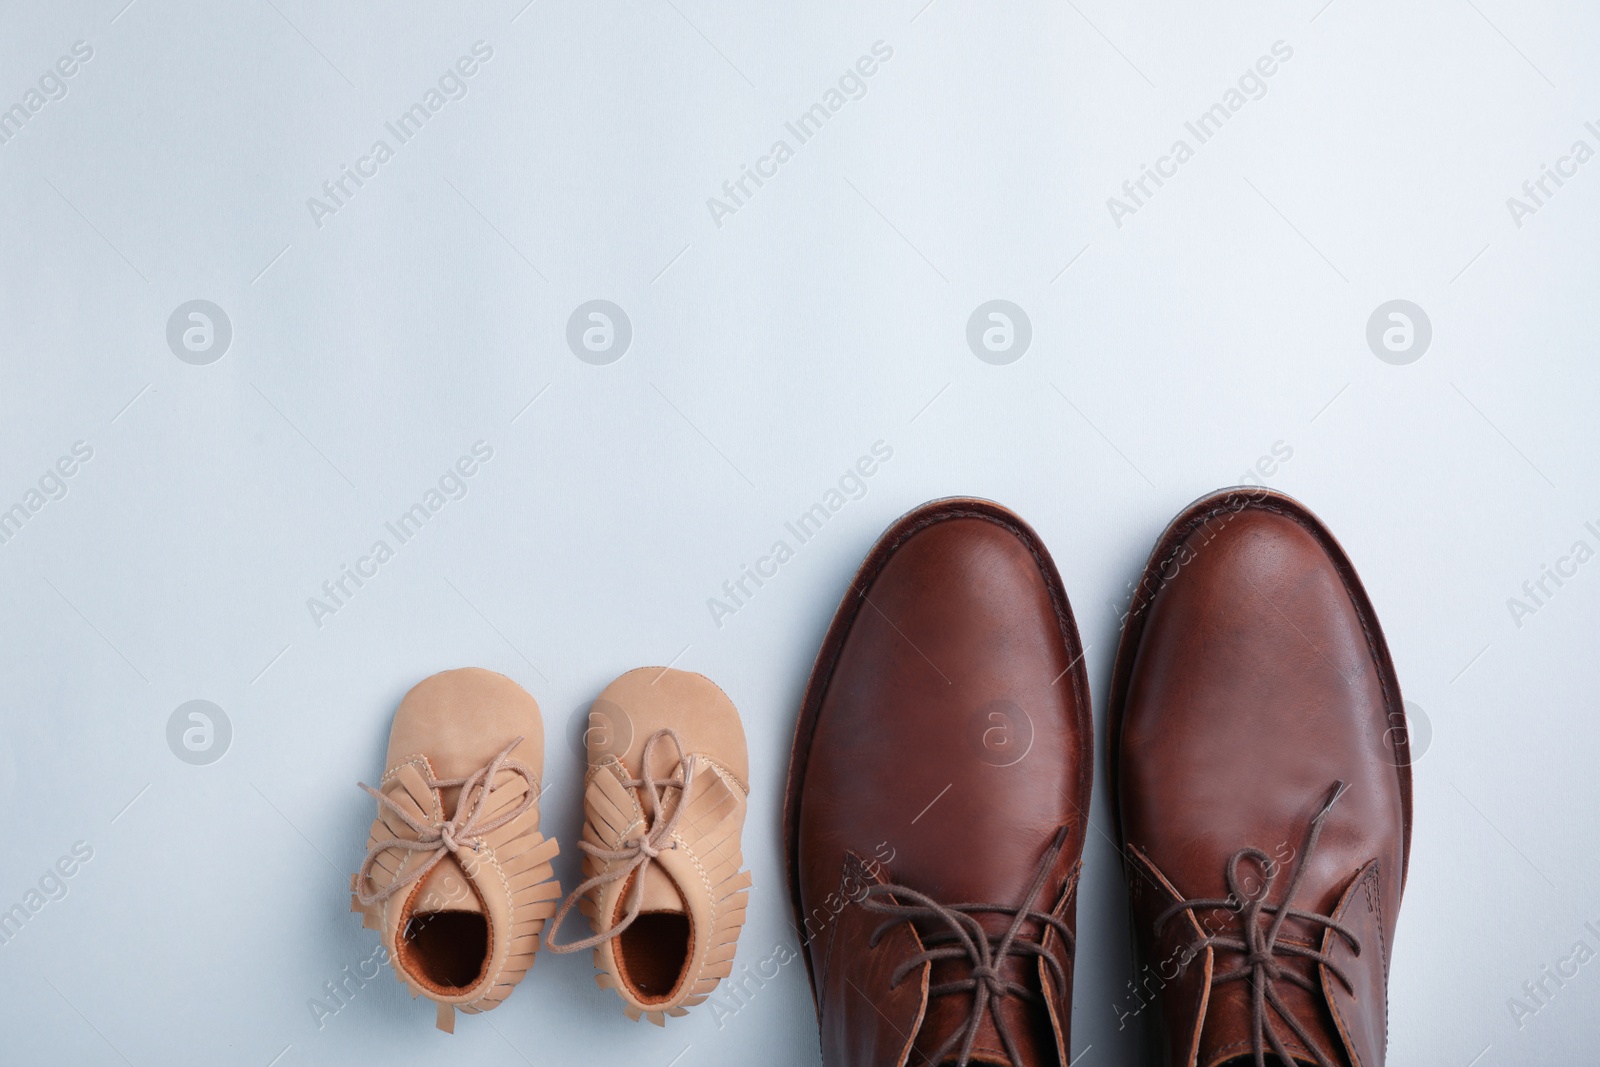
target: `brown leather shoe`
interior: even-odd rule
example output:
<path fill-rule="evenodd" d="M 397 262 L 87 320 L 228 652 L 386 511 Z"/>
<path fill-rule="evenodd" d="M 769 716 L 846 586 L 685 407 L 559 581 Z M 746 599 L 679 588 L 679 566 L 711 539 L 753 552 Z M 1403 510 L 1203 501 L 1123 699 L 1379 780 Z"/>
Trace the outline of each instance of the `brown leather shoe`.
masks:
<path fill-rule="evenodd" d="M 1381 1067 L 1386 1046 L 1386 982 L 1408 856 L 1411 821 L 1409 749 L 1398 683 L 1374 612 L 1348 559 L 1325 527 L 1298 502 L 1268 489 L 1241 487 L 1204 497 L 1182 513 L 1159 540 L 1136 591 L 1119 648 L 1110 705 L 1109 765 L 1137 937 L 1145 961 L 1138 983 L 1159 993 L 1159 1025 L 1170 1067 L 1276 1063 Z"/>
<path fill-rule="evenodd" d="M 821 1026 L 826 1067 L 932 1064 L 1068 1064 L 1077 881 L 1092 779 L 1092 719 L 1080 644 L 1060 577 L 1036 535 L 1013 513 L 987 501 L 950 499 L 925 504 L 896 522 L 872 549 L 833 620 L 808 685 L 797 728 L 786 802 L 786 856 L 797 921 Z"/>

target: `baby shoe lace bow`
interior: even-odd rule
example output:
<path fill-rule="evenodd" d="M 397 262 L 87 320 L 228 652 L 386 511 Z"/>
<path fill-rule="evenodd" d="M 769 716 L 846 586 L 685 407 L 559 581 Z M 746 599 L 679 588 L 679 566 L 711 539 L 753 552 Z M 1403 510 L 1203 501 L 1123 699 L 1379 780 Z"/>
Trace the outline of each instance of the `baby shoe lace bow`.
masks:
<path fill-rule="evenodd" d="M 1329 813 L 1348 787 L 1338 780 L 1322 808 L 1311 821 L 1302 851 L 1281 906 L 1267 903 L 1280 868 L 1259 848 L 1245 847 L 1234 853 L 1227 862 L 1226 879 L 1230 894 L 1224 899 L 1187 899 L 1170 906 L 1155 922 L 1157 937 L 1172 918 L 1188 910 L 1217 909 L 1239 916 L 1240 936 L 1206 936 L 1194 944 L 1195 955 L 1212 946 L 1241 954 L 1245 959 L 1238 968 L 1213 976 L 1211 985 L 1247 980 L 1251 988 L 1252 1044 L 1256 1067 L 1265 1067 L 1268 1046 L 1285 1067 L 1295 1067 L 1298 1061 L 1289 1053 L 1267 1009 L 1283 1020 L 1320 1067 L 1337 1067 L 1283 1001 L 1275 983 L 1286 980 L 1316 994 L 1315 982 L 1281 965 L 1279 957 L 1298 957 L 1322 965 L 1350 992 L 1354 992 L 1349 976 L 1329 955 L 1314 948 L 1279 938 L 1284 922 L 1291 918 L 1329 929 L 1345 940 L 1355 955 L 1360 956 L 1361 944 L 1351 931 L 1332 918 L 1292 907 Z M 1239 868 L 1244 860 L 1254 861 L 1263 871 L 1260 888 L 1252 894 L 1243 888 Z M 1177 973 L 1182 973 L 1194 956 L 1186 955 Z M 1263 928 L 1262 916 L 1271 918 Z"/>
<path fill-rule="evenodd" d="M 546 932 L 546 946 L 561 954 L 595 947 L 627 930 L 640 912 L 645 871 L 661 852 L 679 847 L 674 838 L 693 777 L 693 765 L 686 757 L 681 739 L 674 729 L 662 728 L 647 738 L 640 757 L 641 778 L 622 778 L 619 783 L 628 790 L 643 789 L 651 801 L 637 832 L 624 840 L 619 848 L 606 848 L 581 840 L 578 848 L 605 865 L 602 871 L 583 882 L 567 896 Z M 564 945 L 556 942 L 557 931 L 573 907 L 592 889 L 634 876 L 623 918 L 608 930 Z M 650 773 L 655 747 L 663 740 L 670 742 L 678 757 L 671 770 L 660 778 Z M 662 815 L 667 806 L 664 794 L 667 789 L 678 790 L 678 796 L 668 815 Z"/>
<path fill-rule="evenodd" d="M 967 1020 L 925 1062 L 943 1065 L 959 1042 L 954 1063 L 966 1067 L 985 1015 L 989 1014 L 1012 1067 L 1022 1067 L 1024 1061 L 1000 1011 L 1002 1001 L 1009 996 L 1034 1005 L 1042 1002 L 1040 994 L 1024 984 L 1003 978 L 1001 968 L 1011 956 L 1041 958 L 1049 968 L 1060 988 L 1068 981 L 1060 962 L 1041 944 L 1046 930 L 1055 929 L 1069 953 L 1075 951 L 1074 935 L 1062 918 L 1032 909 L 1066 840 L 1067 828 L 1061 827 L 1042 859 L 1030 888 L 1017 906 L 977 903 L 943 905 L 917 890 L 894 884 L 869 885 L 860 903 L 869 910 L 889 917 L 869 937 L 868 948 L 875 947 L 886 932 L 898 923 L 907 921 L 932 929 L 920 937 L 925 950 L 903 961 L 891 975 L 890 988 L 896 987 L 906 976 L 926 963 L 963 958 L 972 966 L 969 976 L 929 986 L 928 997 L 970 993 L 973 1003 Z M 1013 919 L 1002 935 L 988 934 L 973 913 L 1010 915 Z M 1040 924 L 1036 931 L 1024 930 L 1029 922 Z"/>
<path fill-rule="evenodd" d="M 424 776 L 425 785 L 432 790 L 460 787 L 455 816 L 447 820 L 421 821 L 386 794 L 364 783 L 357 784 L 418 835 L 413 839 L 394 836 L 372 843 L 357 875 L 357 898 L 363 906 L 371 907 L 424 877 L 441 859 L 463 846 L 480 851 L 485 836 L 507 825 L 533 807 L 539 799 L 538 784 L 530 768 L 509 755 L 524 738 L 518 737 L 481 769 L 463 778 L 435 779 L 430 773 Z M 427 859 L 381 888 L 369 892 L 372 870 L 379 856 L 389 848 L 410 852 L 432 852 Z M 518 806 L 489 820 L 482 819 L 498 773 L 504 769 L 526 780 L 528 790 Z"/>

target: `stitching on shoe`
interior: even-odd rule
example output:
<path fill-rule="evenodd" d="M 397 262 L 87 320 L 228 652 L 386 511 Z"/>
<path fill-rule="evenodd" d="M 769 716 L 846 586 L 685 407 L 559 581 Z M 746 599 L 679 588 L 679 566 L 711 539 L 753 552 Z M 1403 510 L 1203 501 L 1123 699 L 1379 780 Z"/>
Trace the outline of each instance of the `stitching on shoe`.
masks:
<path fill-rule="evenodd" d="M 508 928 L 506 951 L 499 966 L 487 984 L 483 993 L 468 1004 L 474 1006 L 490 996 L 498 985 L 499 981 L 511 956 L 511 943 L 516 936 L 509 931 L 514 931 L 517 924 L 518 905 L 502 866 L 498 860 L 497 849 L 488 845 L 488 861 L 496 872 L 506 896 L 508 911 Z M 489 927 L 489 941 L 491 954 L 494 950 L 494 925 L 492 917 L 485 906 L 485 919 Z M 485 782 L 485 790 L 492 789 L 492 783 Z M 468 878 L 474 877 L 469 873 Z"/>
<path fill-rule="evenodd" d="M 854 852 L 847 848 L 841 868 L 838 897 L 845 902 L 838 912 L 829 918 L 827 927 L 828 937 L 823 956 L 819 986 L 819 990 L 826 990 L 828 977 L 830 973 L 837 929 L 841 924 L 846 909 L 858 903 L 844 889 L 852 874 L 859 871 L 862 876 L 871 877 L 864 863 Z M 820 1024 L 826 1007 L 823 999 L 818 997 L 818 1015 Z"/>
<path fill-rule="evenodd" d="M 1389 976 L 1389 962 L 1384 928 L 1381 889 L 1381 860 L 1375 860 L 1372 875 L 1368 878 L 1369 905 L 1375 913 L 1383 964 L 1384 986 L 1384 1045 L 1386 1049 L 1389 1029 L 1389 1008 L 1387 996 L 1387 984 Z"/>
<path fill-rule="evenodd" d="M 432 766 L 425 754 L 414 753 L 407 756 L 384 774 L 380 782 L 380 788 L 391 784 L 406 765 L 419 768 L 426 778 L 432 778 Z M 428 789 L 434 822 L 443 822 L 441 799 L 437 789 Z M 392 894 L 382 902 L 383 935 L 388 938 L 392 927 L 389 910 L 395 898 Z M 398 957 L 399 940 L 404 932 L 396 930 L 395 935 L 388 947 L 393 956 Z M 404 858 L 393 876 L 398 877 L 406 864 Z"/>
<path fill-rule="evenodd" d="M 431 763 L 424 754 L 410 754 L 383 775 L 379 786 L 386 786 L 394 781 L 403 767 L 408 766 L 418 767 L 428 779 L 433 777 Z M 433 814 L 435 821 L 443 821 L 442 806 L 437 788 L 429 790 Z"/>
<path fill-rule="evenodd" d="M 1381 955 L 1383 959 L 1385 987 L 1385 1025 L 1384 1046 L 1387 1046 L 1388 1022 L 1388 1005 L 1386 991 L 1388 971 L 1386 941 L 1383 930 L 1381 903 L 1381 861 L 1373 860 L 1369 873 L 1360 877 L 1359 887 L 1365 895 L 1368 910 L 1376 915 Z M 1353 1053 L 1355 1041 L 1330 987 L 1327 982 L 1326 969 L 1322 967 L 1324 999 L 1346 1051 Z M 1345 910 L 1349 910 L 1356 903 L 1352 898 Z"/>
<path fill-rule="evenodd" d="M 710 925 L 715 928 L 717 913 L 717 901 L 714 896 L 713 889 L 705 868 L 695 850 L 678 834 L 674 832 L 673 839 L 683 846 L 683 850 L 694 865 L 700 876 L 710 908 Z"/>
<path fill-rule="evenodd" d="M 1384 929 L 1381 890 L 1381 880 L 1382 864 L 1381 859 L 1375 859 L 1372 874 L 1367 880 L 1368 907 L 1376 913 L 1381 955 L 1386 983 L 1389 975 L 1389 960 Z"/>
<path fill-rule="evenodd" d="M 629 778 L 618 757 L 609 754 L 590 774 L 597 776 L 600 771 L 609 770 L 632 805 L 632 820 L 618 831 L 609 843 L 612 850 L 620 850 L 635 827 L 643 825 L 644 815 L 642 806 L 634 792 L 622 784 Z M 606 890 L 606 885 L 597 885 L 591 892 L 597 915 L 601 913 L 600 904 Z M 593 863 L 596 874 L 608 870 L 614 861 L 606 860 L 603 866 L 586 855 L 585 864 Z M 595 824 L 586 813 L 585 823 L 591 827 Z M 619 886 L 619 895 L 626 886 Z"/>
<path fill-rule="evenodd" d="M 506 894 L 509 914 L 509 926 L 514 930 L 516 923 L 517 905 L 495 851 L 491 845 L 488 850 L 488 860 L 497 874 Z M 471 1001 L 466 1006 L 474 1006 L 488 997 L 499 984 L 499 979 L 510 957 L 510 943 L 513 937 L 508 933 L 506 951 L 499 965 L 487 983 L 484 992 Z M 485 920 L 489 927 L 489 942 L 491 954 L 494 950 L 494 921 L 485 906 Z"/>
<path fill-rule="evenodd" d="M 1384 1045 L 1386 1050 L 1389 1033 L 1390 1025 L 1389 1003 L 1387 997 L 1388 963 L 1385 949 L 1385 992 L 1384 1002 L 1385 1016 Z M 1381 899 L 1380 900 L 1379 920 L 1380 934 L 1380 945 L 1384 944 L 1381 933 L 1382 922 Z"/>
<path fill-rule="evenodd" d="M 749 786 L 724 764 L 712 757 L 699 753 L 691 753 L 685 758 L 697 759 L 710 766 L 722 777 L 733 782 L 747 798 L 750 791 Z"/>

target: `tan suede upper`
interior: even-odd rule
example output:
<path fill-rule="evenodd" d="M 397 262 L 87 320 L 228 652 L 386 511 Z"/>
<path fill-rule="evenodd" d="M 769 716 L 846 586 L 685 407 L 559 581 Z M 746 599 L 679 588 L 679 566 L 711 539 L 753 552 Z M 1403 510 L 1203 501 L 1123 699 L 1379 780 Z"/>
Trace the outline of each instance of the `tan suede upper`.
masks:
<path fill-rule="evenodd" d="M 544 751 L 543 727 L 537 702 L 509 678 L 483 669 L 467 668 L 435 674 L 414 687 L 401 702 L 392 727 L 385 772 L 377 791 L 383 798 L 368 838 L 369 858 L 352 882 L 352 910 L 363 915 L 364 926 L 380 931 L 397 976 L 415 996 L 425 995 L 437 1003 L 439 1028 L 452 1031 L 455 1009 L 475 1014 L 501 1004 L 532 964 L 541 932 L 560 895 L 551 864 L 559 846 L 539 833 L 539 797 Z M 442 981 L 440 973 L 454 970 L 458 980 Z"/>
<path fill-rule="evenodd" d="M 595 702 L 612 718 L 612 728 L 587 735 L 589 767 L 585 788 L 584 873 L 588 881 L 575 892 L 576 902 L 596 936 L 561 946 L 550 929 L 552 947 L 567 951 L 593 946 L 598 985 L 616 990 L 629 1017 L 658 1023 L 705 1000 L 730 970 L 745 911 L 751 875 L 742 869 L 740 839 L 747 811 L 748 761 L 743 728 L 732 702 L 712 681 L 695 673 L 651 666 L 628 672 L 609 685 Z M 674 928 L 687 932 L 686 943 L 673 934 L 657 945 L 652 920 Z M 654 982 L 641 977 L 646 970 L 672 975 Z"/>

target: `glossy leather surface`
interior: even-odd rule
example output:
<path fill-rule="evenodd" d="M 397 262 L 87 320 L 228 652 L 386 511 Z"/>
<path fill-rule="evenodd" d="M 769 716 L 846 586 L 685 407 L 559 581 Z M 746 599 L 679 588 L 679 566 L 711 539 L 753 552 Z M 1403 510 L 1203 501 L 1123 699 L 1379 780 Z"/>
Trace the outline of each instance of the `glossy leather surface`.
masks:
<path fill-rule="evenodd" d="M 1310 992 L 1285 979 L 1274 983 L 1288 1008 L 1333 1063 L 1381 1067 L 1385 1032 L 1387 966 L 1405 874 L 1410 828 L 1410 781 L 1403 706 L 1381 630 L 1349 561 L 1322 524 L 1292 499 L 1266 490 L 1243 488 L 1209 496 L 1182 513 L 1159 542 L 1137 590 L 1119 652 L 1112 696 L 1110 768 L 1143 966 L 1161 974 L 1160 1022 L 1168 1065 L 1210 1067 L 1252 1051 L 1251 982 L 1209 983 L 1245 962 L 1244 954 L 1220 948 L 1202 952 L 1175 978 L 1176 961 L 1205 934 L 1238 936 L 1241 919 L 1223 909 L 1193 909 L 1158 937 L 1152 928 L 1160 913 L 1178 900 L 1227 897 L 1227 860 L 1246 845 L 1262 850 L 1275 870 L 1248 861 L 1242 868 L 1247 893 L 1269 885 L 1268 901 L 1281 904 L 1294 875 L 1304 868 L 1293 906 L 1326 917 L 1341 912 L 1362 945 L 1359 957 L 1320 924 L 1292 918 L 1284 923 L 1281 940 L 1327 950 L 1352 979 L 1353 995 L 1322 964 L 1279 956 L 1276 962 L 1313 983 Z M 1309 864 L 1301 854 L 1311 821 L 1338 781 L 1348 786 L 1331 810 Z M 1288 1051 L 1316 1063 L 1297 1038 Z M 1274 1018 L 1279 1033 L 1292 1037 L 1289 1026 Z"/>
<path fill-rule="evenodd" d="M 853 582 L 816 663 L 797 734 L 788 805 L 789 859 L 798 915 L 824 1035 L 828 1067 L 882 1067 L 877 1050 L 906 1045 L 895 1029 L 920 1021 L 910 1062 L 917 1063 L 969 1017 L 973 998 L 962 993 L 925 998 L 921 1012 L 902 1011 L 896 1018 L 863 1008 L 851 998 L 899 998 L 885 978 L 917 948 L 905 937 L 870 948 L 858 928 L 876 929 L 841 889 L 851 855 L 880 862 L 882 879 L 916 889 L 947 905 L 978 902 L 1019 905 L 1060 827 L 1071 828 L 1032 908 L 1075 921 L 1073 882 L 1082 850 L 1091 774 L 1091 723 L 1081 650 L 1058 575 L 1035 535 L 1015 515 L 986 501 L 954 500 L 925 504 L 889 529 Z M 1002 973 L 1038 991 L 1050 1004 L 1005 1000 L 1002 1010 L 1030 1065 L 1067 1062 L 1071 991 L 1042 976 L 1039 961 L 1011 958 Z M 984 1022 L 972 1062 L 1005 1062 L 992 1022 Z M 934 962 L 932 984 L 971 976 L 965 959 Z M 990 932 L 1004 931 L 1007 918 L 991 914 L 980 920 Z M 1070 952 L 1059 942 L 1052 949 L 1071 975 Z M 841 972 L 860 976 L 854 985 L 835 980 Z"/>

